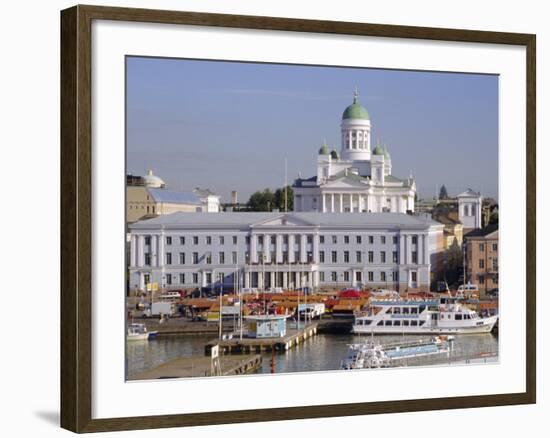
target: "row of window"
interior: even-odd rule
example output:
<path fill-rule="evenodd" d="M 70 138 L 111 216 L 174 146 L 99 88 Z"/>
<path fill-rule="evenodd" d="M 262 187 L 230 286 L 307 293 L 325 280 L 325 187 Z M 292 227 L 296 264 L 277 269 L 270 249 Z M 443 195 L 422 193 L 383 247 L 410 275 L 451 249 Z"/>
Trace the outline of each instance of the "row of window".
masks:
<path fill-rule="evenodd" d="M 366 252 L 356 251 L 353 262 L 358 263 L 379 263 L 384 264 L 388 262 L 387 251 L 382 251 L 378 252 L 378 257 L 375 262 L 375 251 L 370 251 Z M 352 263 L 350 251 L 343 251 L 340 258 L 337 251 L 330 251 L 330 263 Z M 238 253 L 234 251 L 230 253 L 230 262 L 227 258 L 225 252 L 219 252 L 217 255 L 217 264 L 224 264 L 228 263 L 235 264 L 239 263 Z M 203 259 L 206 264 L 212 264 L 212 253 L 207 253 L 201 256 L 198 252 L 191 253 L 191 264 L 199 264 Z M 164 264 L 169 265 L 174 264 L 175 260 L 172 252 L 165 252 Z M 187 262 L 186 252 L 179 252 L 177 261 L 179 265 L 185 265 Z M 144 264 L 149 267 L 152 262 L 152 257 L 150 252 L 144 253 Z M 327 263 L 328 257 L 325 251 L 319 251 L 319 263 Z M 397 250 L 391 253 L 391 263 L 399 263 L 399 258 Z M 418 255 L 417 251 L 411 251 L 411 261 L 414 265 L 418 263 Z M 282 253 L 282 264 L 288 263 L 288 254 L 286 251 Z M 308 251 L 306 259 L 307 264 L 313 262 L 313 254 Z M 294 261 L 300 262 L 300 251 L 294 252 Z M 257 256 L 257 260 L 262 261 L 264 256 L 263 251 L 258 251 Z M 270 260 L 274 262 L 276 259 L 276 252 L 270 252 Z M 249 253 L 245 253 L 245 259 L 248 264 L 249 261 Z M 366 255 L 366 261 L 364 255 Z"/>
<path fill-rule="evenodd" d="M 496 271 L 497 269 L 498 271 L 498 258 L 493 258 L 492 261 L 492 269 Z M 479 269 L 485 269 L 485 260 L 483 259 L 479 259 Z"/>
<path fill-rule="evenodd" d="M 351 240 L 351 235 L 345 235 L 341 236 L 343 244 L 350 244 Z M 166 236 L 165 241 L 166 245 L 172 245 L 174 241 L 173 236 Z M 364 236 L 355 235 L 355 244 L 362 244 Z M 217 236 L 219 246 L 220 245 L 224 245 L 226 241 L 225 236 Z M 320 234 L 319 239 L 320 244 L 325 244 L 329 236 L 321 235 Z M 331 235 L 330 240 L 332 244 L 337 244 L 339 235 Z M 375 236 L 371 235 L 366 236 L 368 244 L 374 244 Z M 380 244 L 387 244 L 387 236 L 378 236 Z M 186 245 L 186 236 L 179 236 L 179 245 Z M 199 236 L 192 236 L 192 245 L 199 245 Z M 205 244 L 211 245 L 213 240 L 211 236 L 205 236 Z M 259 245 L 264 245 L 264 236 L 259 235 L 257 239 Z M 237 245 L 238 241 L 238 236 L 231 236 L 231 241 L 233 245 Z M 392 244 L 399 244 L 399 236 L 392 236 Z M 313 235 L 307 235 L 307 244 L 313 244 Z M 412 235 L 412 244 L 418 244 L 418 235 Z M 145 236 L 145 245 L 151 245 L 151 236 Z M 270 238 L 270 243 L 274 245 L 276 244 L 276 236 L 272 235 Z M 288 235 L 283 235 L 283 244 L 288 244 Z M 245 236 L 246 244 L 250 245 L 250 236 Z"/>
<path fill-rule="evenodd" d="M 498 244 L 496 243 L 492 243 L 491 246 L 492 246 L 492 250 L 493 252 L 497 252 L 498 250 Z M 484 250 L 485 252 L 485 244 L 483 243 L 479 243 L 479 251 L 483 252 Z"/>

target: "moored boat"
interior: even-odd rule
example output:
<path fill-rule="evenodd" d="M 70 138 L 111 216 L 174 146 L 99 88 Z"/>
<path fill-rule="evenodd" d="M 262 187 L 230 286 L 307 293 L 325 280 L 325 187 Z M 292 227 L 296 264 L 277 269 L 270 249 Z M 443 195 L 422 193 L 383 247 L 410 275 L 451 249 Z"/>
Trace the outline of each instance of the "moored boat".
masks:
<path fill-rule="evenodd" d="M 157 335 L 157 331 L 148 331 L 146 325 L 141 323 L 132 323 L 128 325 L 127 332 L 127 341 L 143 341 L 151 339 Z"/>
<path fill-rule="evenodd" d="M 498 320 L 498 315 L 482 317 L 476 312 L 461 304 L 460 300 L 452 298 L 433 298 L 427 297 L 410 299 L 402 298 L 380 299 L 372 299 L 364 312 L 356 315 L 352 331 L 358 334 L 460 334 L 487 333 L 491 331 Z"/>

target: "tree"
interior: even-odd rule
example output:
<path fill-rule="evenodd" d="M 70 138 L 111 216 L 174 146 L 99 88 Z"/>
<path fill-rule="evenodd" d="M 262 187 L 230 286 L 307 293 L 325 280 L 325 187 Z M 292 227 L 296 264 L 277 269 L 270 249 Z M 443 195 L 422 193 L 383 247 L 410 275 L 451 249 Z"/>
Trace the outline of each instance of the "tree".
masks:
<path fill-rule="evenodd" d="M 439 199 L 448 199 L 448 193 L 446 188 L 445 185 L 442 185 L 440 189 L 439 195 Z"/>
<path fill-rule="evenodd" d="M 260 211 L 269 212 L 275 209 L 284 212 L 285 208 L 285 187 L 276 189 L 274 192 L 267 188 L 262 191 L 257 191 L 252 194 L 248 202 L 248 208 L 252 211 Z M 287 207 L 288 211 L 293 211 L 293 191 L 291 187 L 287 185 Z"/>

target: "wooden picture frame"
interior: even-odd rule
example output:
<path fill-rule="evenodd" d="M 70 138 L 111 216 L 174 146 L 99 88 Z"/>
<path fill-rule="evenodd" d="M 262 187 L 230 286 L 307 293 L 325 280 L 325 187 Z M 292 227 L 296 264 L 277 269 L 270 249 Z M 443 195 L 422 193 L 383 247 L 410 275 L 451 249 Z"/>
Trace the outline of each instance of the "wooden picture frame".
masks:
<path fill-rule="evenodd" d="M 478 407 L 535 403 L 536 399 L 536 205 L 535 140 L 536 82 L 535 75 L 536 35 L 495 32 L 281 18 L 88 6 L 76 6 L 61 12 L 61 426 L 75 432 L 89 432 L 282 420 Z M 92 194 L 91 118 L 92 114 L 91 74 L 92 65 L 91 36 L 92 20 L 107 20 L 301 32 L 394 38 L 402 38 L 524 46 L 526 50 L 526 136 L 527 158 L 526 275 L 526 391 L 519 393 L 360 403 L 205 413 L 98 419 L 92 419 L 92 298 L 91 294 Z"/>

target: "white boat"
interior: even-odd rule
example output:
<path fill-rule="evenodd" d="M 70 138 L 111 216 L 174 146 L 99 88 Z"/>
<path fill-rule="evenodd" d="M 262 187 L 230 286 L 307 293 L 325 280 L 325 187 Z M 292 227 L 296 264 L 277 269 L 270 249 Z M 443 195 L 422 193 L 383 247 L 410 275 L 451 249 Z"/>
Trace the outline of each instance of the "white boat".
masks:
<path fill-rule="evenodd" d="M 148 340 L 157 335 L 157 331 L 153 331 L 149 332 L 145 324 L 139 323 L 130 323 L 127 329 L 127 341 L 141 341 Z"/>
<path fill-rule="evenodd" d="M 370 340 L 364 343 L 349 345 L 348 354 L 346 358 L 341 364 L 341 369 L 349 370 L 353 369 L 376 368 L 394 367 L 406 364 L 407 359 L 446 354 L 450 354 L 454 337 L 452 336 L 436 336 L 431 338 L 382 344 Z"/>
<path fill-rule="evenodd" d="M 449 298 L 421 298 L 407 299 L 403 298 L 381 299 L 373 298 L 365 312 L 356 315 L 352 331 L 358 334 L 461 334 L 487 333 L 491 331 L 498 320 L 498 315 L 487 317 L 482 317 L 476 312 L 464 306 L 457 299 Z"/>

